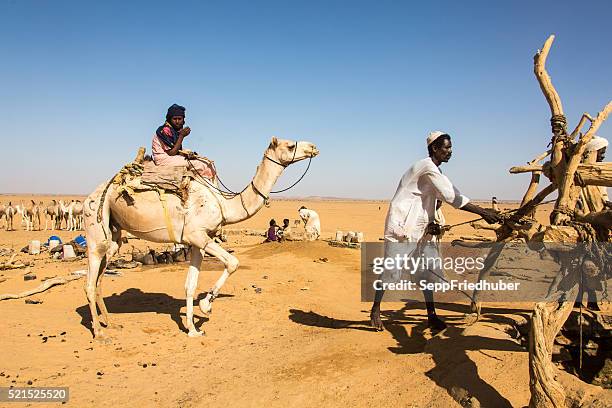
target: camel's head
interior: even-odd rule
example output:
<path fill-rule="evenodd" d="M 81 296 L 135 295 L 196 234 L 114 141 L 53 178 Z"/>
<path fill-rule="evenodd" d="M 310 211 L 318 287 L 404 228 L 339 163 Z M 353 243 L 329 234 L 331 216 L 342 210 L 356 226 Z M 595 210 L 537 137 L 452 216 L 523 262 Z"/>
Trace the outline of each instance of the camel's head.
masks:
<path fill-rule="evenodd" d="M 296 141 L 280 139 L 273 137 L 266 153 L 270 158 L 277 161 L 284 166 L 309 158 L 313 158 L 319 154 L 319 152 L 315 145 L 306 141 Z"/>

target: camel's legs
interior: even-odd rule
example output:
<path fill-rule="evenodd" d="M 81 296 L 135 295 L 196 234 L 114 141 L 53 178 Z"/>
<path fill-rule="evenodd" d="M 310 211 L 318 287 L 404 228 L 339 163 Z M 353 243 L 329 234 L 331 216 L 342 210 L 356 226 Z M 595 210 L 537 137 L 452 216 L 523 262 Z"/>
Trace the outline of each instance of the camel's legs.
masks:
<path fill-rule="evenodd" d="M 96 215 L 94 207 L 88 215 L 87 229 L 86 233 L 87 239 L 87 248 L 89 265 L 85 290 L 91 312 L 93 333 L 96 338 L 104 336 L 96 307 L 97 304 L 105 321 L 108 325 L 108 314 L 102 298 L 102 294 L 99 285 L 104 273 L 107 263 L 118 248 L 118 243 L 111 240 L 111 235 L 113 239 L 120 235 L 120 231 L 111 234 L 109 226 L 108 213 L 105 214 L 104 218 L 100 223 L 95 219 Z M 92 206 L 96 207 L 103 204 L 99 203 Z"/>
<path fill-rule="evenodd" d="M 229 253 L 218 244 L 214 242 L 210 242 L 205 248 L 205 252 L 219 259 L 225 265 L 225 269 L 221 276 L 209 292 L 206 297 L 199 302 L 199 307 L 203 313 L 207 313 L 211 311 L 212 303 L 217 296 L 222 286 L 230 275 L 237 270 L 239 263 L 238 259 Z"/>
<path fill-rule="evenodd" d="M 97 279 L 96 292 L 96 303 L 100 311 L 103 323 L 108 327 L 110 326 L 110 321 L 105 303 L 103 299 L 102 292 L 102 281 L 107 264 L 111 259 L 115 255 L 119 249 L 121 244 L 121 230 L 117 230 L 112 232 L 112 241 L 106 253 L 105 258 L 105 263 L 102 268 L 98 269 L 101 270 Z"/>
<path fill-rule="evenodd" d="M 100 337 L 104 334 L 101 327 L 96 306 L 97 292 L 97 288 L 99 277 L 103 275 L 107 260 L 105 254 L 101 256 L 91 245 L 92 243 L 88 242 L 88 258 L 89 268 L 87 276 L 87 281 L 85 289 L 89 304 L 92 321 L 92 326 L 94 334 L 94 337 Z"/>
<path fill-rule="evenodd" d="M 193 245 L 191 248 L 191 260 L 185 285 L 186 295 L 186 315 L 187 327 L 189 331 L 188 335 L 191 337 L 197 337 L 203 335 L 203 332 L 196 329 L 193 320 L 193 298 L 198 282 L 199 272 L 202 260 L 202 256 L 201 249 Z"/>

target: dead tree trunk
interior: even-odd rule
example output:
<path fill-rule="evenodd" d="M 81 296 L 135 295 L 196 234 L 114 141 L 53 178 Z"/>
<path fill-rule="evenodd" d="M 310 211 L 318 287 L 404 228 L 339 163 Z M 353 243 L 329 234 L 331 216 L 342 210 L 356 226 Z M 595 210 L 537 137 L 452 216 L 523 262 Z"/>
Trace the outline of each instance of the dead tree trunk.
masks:
<path fill-rule="evenodd" d="M 570 241 L 564 235 L 576 235 L 575 239 L 579 240 L 577 232 L 572 226 L 556 227 L 572 222 L 575 217 L 574 208 L 581 189 L 575 178 L 586 145 L 612 110 L 612 101 L 593 119 L 587 114 L 583 115 L 578 125 L 570 136 L 567 132 L 567 124 L 560 99 L 545 68 L 546 59 L 555 36 L 551 35 L 546 41 L 542 50 L 538 52 L 534 58 L 534 72 L 551 110 L 551 124 L 553 136 L 552 142 L 551 171 L 547 174 L 560 192 L 550 219 L 552 225 L 547 230 L 553 241 L 560 243 Z M 556 380 L 556 368 L 552 365 L 551 357 L 554 338 L 568 317 L 578 290 L 577 281 L 565 295 L 558 295 L 555 300 L 540 302 L 535 305 L 530 332 L 529 364 L 531 397 L 529 408 L 549 408 L 565 407 L 565 393 L 562 386 Z M 586 133 L 575 144 L 573 140 L 588 119 L 592 122 Z M 571 271 L 572 279 L 578 271 Z M 593 178 L 601 178 L 600 174 Z"/>
<path fill-rule="evenodd" d="M 565 392 L 562 386 L 556 379 L 557 368 L 552 364 L 552 350 L 555 337 L 569 316 L 578 290 L 576 285 L 565 301 L 540 302 L 535 305 L 534 312 L 532 316 L 529 340 L 529 364 L 531 396 L 529 406 L 531 408 L 556 408 L 565 407 Z"/>

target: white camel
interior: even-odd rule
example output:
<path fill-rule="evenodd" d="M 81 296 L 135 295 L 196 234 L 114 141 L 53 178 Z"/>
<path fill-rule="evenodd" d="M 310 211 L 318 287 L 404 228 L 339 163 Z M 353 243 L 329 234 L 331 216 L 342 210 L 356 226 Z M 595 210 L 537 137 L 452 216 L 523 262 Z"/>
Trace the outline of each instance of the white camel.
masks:
<path fill-rule="evenodd" d="M 0 221 L 1 223 L 2 219 L 6 217 L 6 212 L 7 206 L 3 204 L 0 204 Z M 8 226 L 8 219 L 7 221 L 7 228 Z"/>
<path fill-rule="evenodd" d="M 66 221 L 66 231 L 73 231 L 83 229 L 83 205 L 80 200 L 71 200 L 71 203 L 66 204 L 61 200 L 59 201 L 60 207 L 63 217 Z"/>
<path fill-rule="evenodd" d="M 60 222 L 60 207 L 56 200 L 52 200 L 51 203 L 46 206 L 43 211 L 45 216 L 45 230 L 48 230 L 50 221 L 51 229 L 59 229 L 58 223 Z"/>
<path fill-rule="evenodd" d="M 162 202 L 156 191 L 137 192 L 128 203 L 125 196 L 117 193 L 117 185 L 106 183 L 99 186 L 84 202 L 84 213 L 89 265 L 85 289 L 92 317 L 92 326 L 95 338 L 105 337 L 96 308 L 98 305 L 105 326 L 109 326 L 109 317 L 103 298 L 100 285 L 107 263 L 118 250 L 121 242 L 121 229 L 140 238 L 159 243 L 179 243 L 191 245 L 191 260 L 185 284 L 186 296 L 186 325 L 190 338 L 204 334 L 196 328 L 193 321 L 193 301 L 203 255 L 207 253 L 218 258 L 225 266 L 224 272 L 204 298 L 198 303 L 203 314 L 211 311 L 213 302 L 226 280 L 238 268 L 239 260 L 213 241 L 216 231 L 223 226 L 239 222 L 251 217 L 263 206 L 277 179 L 288 165 L 318 155 L 318 150 L 314 144 L 302 141 L 298 142 L 273 138 L 250 184 L 237 196 L 226 198 L 216 190 L 203 183 L 194 180 L 190 183 L 188 198 L 183 206 L 177 196 L 169 194 L 164 196 Z"/>
<path fill-rule="evenodd" d="M 21 222 L 23 227 L 25 225 L 26 231 L 34 231 L 34 220 L 37 219 L 38 221 L 39 230 L 41 229 L 40 220 L 40 206 L 33 201 L 35 200 L 31 200 L 26 206 L 22 200 L 21 205 L 17 205 L 17 212 L 21 215 L 22 219 Z"/>
<path fill-rule="evenodd" d="M 20 203 L 15 206 L 16 214 L 17 214 L 21 216 L 21 225 L 22 227 L 27 224 L 26 223 L 24 219 L 24 217 L 23 202 Z"/>
<path fill-rule="evenodd" d="M 62 220 L 65 221 L 66 225 L 66 229 L 68 229 L 70 216 L 70 207 L 71 203 L 66 204 L 63 200 L 59 200 L 60 212 L 60 231 L 62 228 Z"/>
<path fill-rule="evenodd" d="M 84 221 L 83 212 L 83 208 L 84 210 L 83 203 L 79 200 L 77 200 L 72 203 L 72 230 L 82 230 Z"/>
<path fill-rule="evenodd" d="M 12 206 L 12 202 L 9 202 L 7 206 L 6 205 L 3 212 L 6 219 L 6 231 L 10 231 L 14 229 L 13 223 L 13 219 L 16 213 L 16 209 Z"/>

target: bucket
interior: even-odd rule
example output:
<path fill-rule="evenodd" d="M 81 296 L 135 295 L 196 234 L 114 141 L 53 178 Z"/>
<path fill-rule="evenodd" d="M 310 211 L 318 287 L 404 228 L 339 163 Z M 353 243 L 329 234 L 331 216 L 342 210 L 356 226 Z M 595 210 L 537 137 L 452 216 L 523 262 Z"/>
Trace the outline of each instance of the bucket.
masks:
<path fill-rule="evenodd" d="M 59 240 L 55 239 L 51 239 L 48 244 L 49 248 L 49 250 L 53 249 L 62 243 Z"/>
<path fill-rule="evenodd" d="M 32 240 L 29 244 L 29 248 L 28 251 L 30 255 L 33 255 L 40 254 L 40 249 L 41 245 L 40 241 L 36 240 Z"/>
<path fill-rule="evenodd" d="M 74 250 L 74 249 L 71 245 L 65 244 L 67 245 L 63 245 L 63 259 L 72 259 L 76 257 Z"/>
<path fill-rule="evenodd" d="M 342 241 L 344 236 L 344 235 L 343 231 L 338 230 L 337 232 L 336 230 L 335 239 L 337 241 Z"/>
<path fill-rule="evenodd" d="M 357 242 L 359 243 L 363 242 L 364 238 L 364 236 L 363 232 L 357 232 L 356 239 L 357 237 Z"/>

